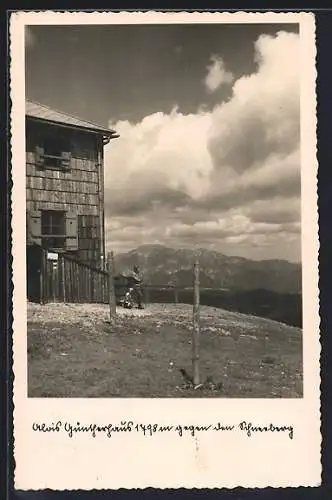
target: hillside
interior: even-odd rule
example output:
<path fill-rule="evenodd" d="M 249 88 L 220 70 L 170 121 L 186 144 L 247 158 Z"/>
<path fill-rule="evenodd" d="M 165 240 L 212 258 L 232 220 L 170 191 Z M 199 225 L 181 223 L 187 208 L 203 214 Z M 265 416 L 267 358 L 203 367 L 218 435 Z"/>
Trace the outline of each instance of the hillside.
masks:
<path fill-rule="evenodd" d="M 187 305 L 152 304 L 144 311 L 119 309 L 115 325 L 109 325 L 108 305 L 51 303 L 46 305 L 28 304 L 28 397 L 257 397 L 302 397 L 302 330 L 273 321 L 233 312 L 201 306 L 200 370 L 202 383 L 210 382 L 197 390 L 186 381 L 181 373 L 181 368 L 191 375 L 192 344 L 192 307 Z"/>
<path fill-rule="evenodd" d="M 205 249 L 199 250 L 200 258 L 200 282 L 202 288 L 220 288 L 244 291 L 263 289 L 281 293 L 301 293 L 301 265 L 280 260 L 274 260 L 254 261 L 243 258 L 227 256 L 217 252 Z M 195 251 L 191 249 L 175 249 L 160 245 L 143 245 L 126 253 L 115 255 L 116 273 L 126 272 L 135 264 L 140 265 L 147 283 L 154 285 L 170 284 L 176 282 L 180 286 L 192 286 L 192 267 L 195 256 Z"/>

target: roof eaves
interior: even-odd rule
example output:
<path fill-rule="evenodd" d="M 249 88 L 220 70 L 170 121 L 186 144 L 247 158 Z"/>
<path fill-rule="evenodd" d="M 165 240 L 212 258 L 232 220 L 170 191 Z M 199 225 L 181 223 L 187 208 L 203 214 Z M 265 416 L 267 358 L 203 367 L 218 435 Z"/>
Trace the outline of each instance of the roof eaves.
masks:
<path fill-rule="evenodd" d="M 51 125 L 55 125 L 77 129 L 84 130 L 103 135 L 112 136 L 116 135 L 116 131 L 105 127 L 100 126 L 96 124 L 82 119 L 76 116 L 70 115 L 61 111 L 56 110 L 35 101 L 31 101 L 27 100 L 26 102 L 30 109 L 26 110 L 26 117 L 35 120 L 42 121 Z M 49 116 L 53 114 L 57 114 L 64 119 L 53 119 Z M 43 112 L 48 114 L 48 116 L 43 116 Z M 38 113 L 40 114 L 38 117 Z"/>
<path fill-rule="evenodd" d="M 26 117 L 31 120 L 42 122 L 50 125 L 63 127 L 95 133 L 101 135 L 106 135 L 112 137 L 119 137 L 116 131 L 112 129 L 108 129 L 95 126 L 88 127 L 86 126 L 76 124 L 72 124 L 64 122 L 51 120 L 41 117 L 37 117 L 27 114 L 26 113 Z"/>

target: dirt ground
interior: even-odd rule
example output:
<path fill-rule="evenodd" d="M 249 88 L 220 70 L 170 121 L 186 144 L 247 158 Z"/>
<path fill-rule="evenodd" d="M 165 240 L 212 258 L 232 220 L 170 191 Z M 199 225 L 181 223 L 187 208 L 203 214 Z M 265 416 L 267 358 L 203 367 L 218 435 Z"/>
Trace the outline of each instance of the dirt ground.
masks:
<path fill-rule="evenodd" d="M 39 305 L 28 303 L 28 391 L 30 397 L 221 397 L 269 397 L 302 397 L 302 333 L 300 329 L 269 320 L 208 307 L 201 307 L 200 366 L 202 386 L 196 387 L 190 382 L 192 350 L 192 307 L 184 304 L 152 304 L 142 311 L 137 310 L 127 311 L 119 307 L 115 324 L 110 325 L 107 305 L 89 304 L 55 304 Z M 181 370 L 186 371 L 189 378 Z"/>

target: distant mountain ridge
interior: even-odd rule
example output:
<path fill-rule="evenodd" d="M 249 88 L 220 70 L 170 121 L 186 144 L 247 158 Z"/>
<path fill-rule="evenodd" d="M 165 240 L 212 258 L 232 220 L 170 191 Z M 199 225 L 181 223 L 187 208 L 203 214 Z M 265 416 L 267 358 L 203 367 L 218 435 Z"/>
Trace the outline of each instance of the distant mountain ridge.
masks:
<path fill-rule="evenodd" d="M 199 250 L 184 248 L 172 248 L 161 245 L 142 245 L 128 252 L 116 255 L 115 260 L 116 273 L 125 273 L 135 265 L 139 265 L 144 275 L 145 282 L 154 285 L 164 285 L 176 283 L 180 286 L 192 286 L 193 275 L 192 268 L 195 257 L 198 252 L 200 263 L 200 283 L 202 288 L 216 288 L 234 290 L 252 290 L 263 289 L 281 293 L 300 293 L 302 287 L 301 264 L 289 262 L 284 260 L 274 260 L 254 261 L 240 257 L 227 256 L 221 253 L 203 248 Z"/>

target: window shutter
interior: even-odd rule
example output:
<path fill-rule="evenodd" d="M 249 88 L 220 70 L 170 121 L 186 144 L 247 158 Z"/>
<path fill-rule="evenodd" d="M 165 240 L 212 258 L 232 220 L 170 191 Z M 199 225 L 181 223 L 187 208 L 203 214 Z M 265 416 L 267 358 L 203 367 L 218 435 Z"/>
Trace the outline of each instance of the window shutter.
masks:
<path fill-rule="evenodd" d="M 30 211 L 27 216 L 28 221 L 28 233 L 27 238 L 29 243 L 35 243 L 39 245 L 41 245 L 42 241 L 41 236 L 41 212 L 42 211 L 39 210 L 35 211 Z"/>
<path fill-rule="evenodd" d="M 74 251 L 78 249 L 78 235 L 77 218 L 77 214 L 74 212 L 67 212 L 65 217 L 66 227 L 66 249 L 72 251 Z"/>
<path fill-rule="evenodd" d="M 70 169 L 71 152 L 62 152 L 61 157 L 61 165 L 63 169 Z"/>
<path fill-rule="evenodd" d="M 44 165 L 44 148 L 38 145 L 37 145 L 35 149 L 35 165 L 38 167 L 43 167 Z"/>

